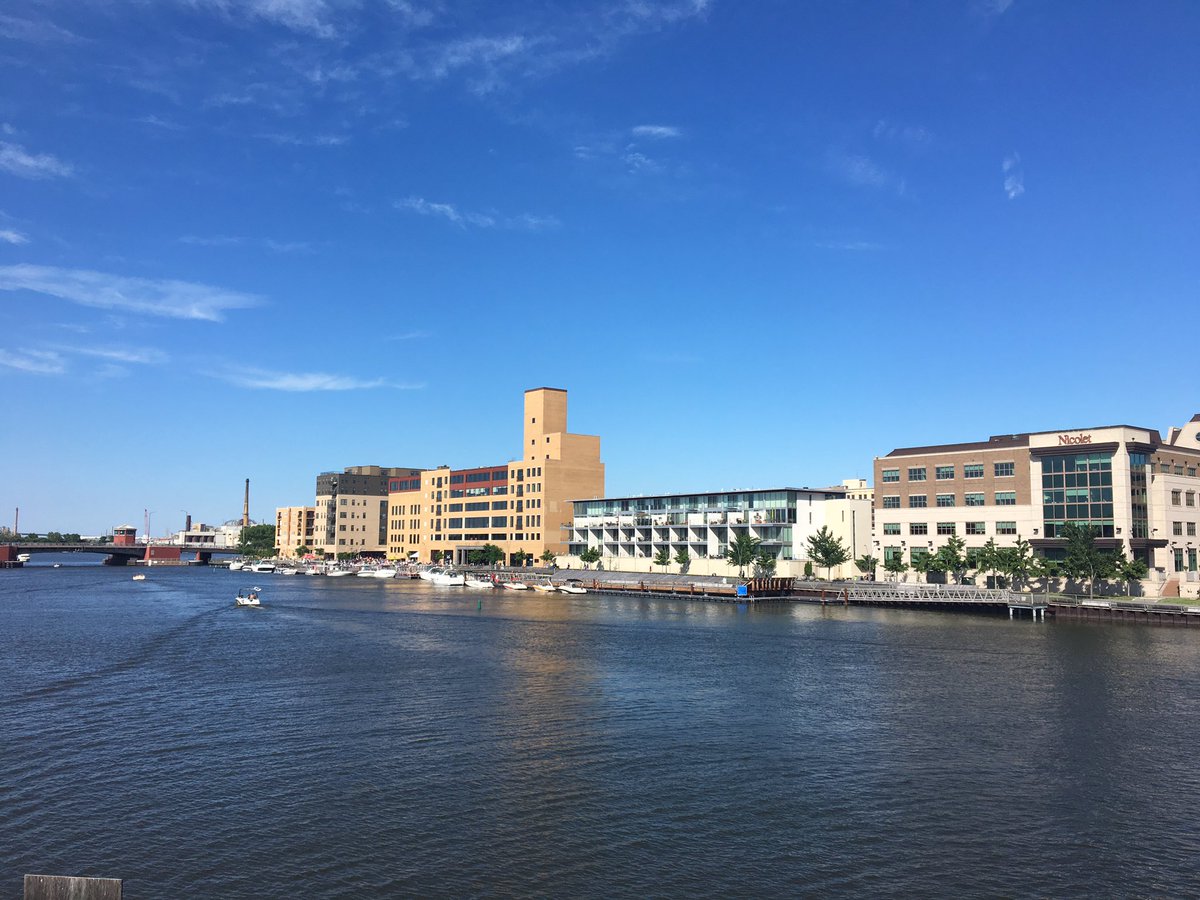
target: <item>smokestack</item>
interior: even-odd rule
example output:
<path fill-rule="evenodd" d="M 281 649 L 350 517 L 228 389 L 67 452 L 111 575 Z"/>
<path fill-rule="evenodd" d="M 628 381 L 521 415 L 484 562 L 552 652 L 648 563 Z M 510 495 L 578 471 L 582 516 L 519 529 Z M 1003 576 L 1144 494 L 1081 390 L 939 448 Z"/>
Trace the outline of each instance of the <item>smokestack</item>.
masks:
<path fill-rule="evenodd" d="M 192 525 L 192 518 L 190 514 L 187 514 L 185 522 L 185 532 L 190 532 Z"/>
<path fill-rule="evenodd" d="M 250 524 L 249 511 L 249 502 L 250 480 L 248 477 L 245 481 L 245 488 L 242 526 L 247 528 Z"/>

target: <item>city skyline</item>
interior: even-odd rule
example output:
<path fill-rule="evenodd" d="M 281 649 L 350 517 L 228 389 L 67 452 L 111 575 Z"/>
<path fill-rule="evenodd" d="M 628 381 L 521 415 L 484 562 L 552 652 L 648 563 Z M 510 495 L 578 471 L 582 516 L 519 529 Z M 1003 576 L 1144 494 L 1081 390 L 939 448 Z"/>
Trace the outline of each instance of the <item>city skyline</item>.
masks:
<path fill-rule="evenodd" d="M 571 391 L 573 423 L 601 437 L 609 496 L 837 482 L 871 475 L 873 458 L 899 447 L 1117 422 L 1166 431 L 1200 410 L 1174 345 L 1155 329 L 1196 304 L 1198 162 L 1198 10 L 1184 3 L 1069 8 L 1025 0 L 820 6 L 704 0 L 568 5 L 281 0 L 232 6 L 215 0 L 138 8 L 16 0 L 0 17 L 0 68 L 10 88 L 0 103 L 0 354 L 7 449 L 0 522 L 21 508 L 21 531 L 103 532 L 119 524 L 211 522 L 240 517 L 244 478 L 252 479 L 251 518 L 272 522 L 275 507 L 311 502 L 315 474 L 361 464 L 465 467 L 513 458 L 522 390 L 546 384 Z"/>

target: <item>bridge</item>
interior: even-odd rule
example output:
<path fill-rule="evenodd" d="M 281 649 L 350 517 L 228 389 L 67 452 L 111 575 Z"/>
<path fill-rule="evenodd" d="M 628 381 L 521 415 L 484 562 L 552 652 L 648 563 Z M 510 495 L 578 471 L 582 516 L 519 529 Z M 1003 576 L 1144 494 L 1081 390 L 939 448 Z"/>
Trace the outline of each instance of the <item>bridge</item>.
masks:
<path fill-rule="evenodd" d="M 82 542 L 71 543 L 23 542 L 0 543 L 0 563 L 15 561 L 17 554 L 79 552 L 105 555 L 104 565 L 125 565 L 132 561 L 146 560 L 149 546 L 149 559 L 153 562 L 190 562 L 201 565 L 208 564 L 214 554 L 239 555 L 238 549 L 195 545 L 145 543 L 118 545 L 110 543 Z"/>

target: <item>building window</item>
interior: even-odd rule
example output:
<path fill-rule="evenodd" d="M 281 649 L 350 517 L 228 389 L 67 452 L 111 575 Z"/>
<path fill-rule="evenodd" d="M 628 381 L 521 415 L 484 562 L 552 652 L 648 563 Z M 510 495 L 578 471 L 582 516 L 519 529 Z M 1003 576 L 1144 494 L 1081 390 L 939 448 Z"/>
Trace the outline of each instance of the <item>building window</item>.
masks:
<path fill-rule="evenodd" d="M 928 523 L 910 523 L 909 530 L 910 535 L 928 535 Z"/>
<path fill-rule="evenodd" d="M 996 521 L 996 535 L 1017 535 L 1016 521 Z"/>
<path fill-rule="evenodd" d="M 1182 526 L 1182 522 L 1176 521 L 1172 523 L 1172 534 L 1178 536 L 1182 536 L 1183 531 Z"/>
<path fill-rule="evenodd" d="M 984 474 L 984 468 L 983 464 L 966 464 L 963 468 L 963 477 L 967 479 L 982 478 Z"/>
<path fill-rule="evenodd" d="M 1016 492 L 995 492 L 995 501 L 996 505 L 1016 505 Z"/>
<path fill-rule="evenodd" d="M 1186 522 L 1186 534 L 1189 536 L 1196 536 L 1196 522 Z"/>
<path fill-rule="evenodd" d="M 884 523 L 883 528 L 883 535 L 900 535 L 900 523 Z"/>
<path fill-rule="evenodd" d="M 1011 477 L 1015 475 L 1015 462 L 998 462 L 994 464 L 994 477 Z"/>
<path fill-rule="evenodd" d="M 1187 477 L 1197 477 L 1197 467 L 1187 467 Z"/>
<path fill-rule="evenodd" d="M 885 563 L 896 558 L 902 558 L 903 552 L 901 547 L 888 546 L 884 548 L 884 559 Z"/>
<path fill-rule="evenodd" d="M 937 480 L 947 480 L 955 478 L 955 467 L 951 465 L 949 466 L 937 466 L 935 470 L 935 476 Z"/>
<path fill-rule="evenodd" d="M 938 494 L 936 497 L 936 507 L 954 507 L 956 503 L 954 494 Z"/>
<path fill-rule="evenodd" d="M 907 472 L 909 481 L 926 481 L 926 467 L 923 466 L 919 467 L 910 467 Z"/>
<path fill-rule="evenodd" d="M 1191 491 L 1185 492 L 1185 507 L 1195 507 L 1195 493 Z"/>
<path fill-rule="evenodd" d="M 954 522 L 938 522 L 936 528 L 936 533 L 939 535 L 956 535 L 956 527 Z"/>
<path fill-rule="evenodd" d="M 965 525 L 965 534 L 970 535 L 986 535 L 986 526 L 985 522 L 967 522 Z"/>
<path fill-rule="evenodd" d="M 981 492 L 975 493 L 964 493 L 964 502 L 966 506 L 981 506 L 985 505 L 985 495 Z"/>
<path fill-rule="evenodd" d="M 1181 506 L 1182 491 L 1180 490 L 1172 490 L 1171 493 L 1171 506 Z"/>
<path fill-rule="evenodd" d="M 909 495 L 909 508 L 927 508 L 927 495 L 921 494 L 919 495 Z"/>
<path fill-rule="evenodd" d="M 900 499 L 898 495 L 892 496 L 882 496 L 882 508 L 887 509 L 896 509 L 900 508 Z"/>
<path fill-rule="evenodd" d="M 889 483 L 900 482 L 899 469 L 884 469 L 881 473 L 881 480 L 885 483 Z"/>
<path fill-rule="evenodd" d="M 1184 467 L 1181 465 L 1174 465 L 1174 474 L 1180 476 L 1184 475 Z"/>

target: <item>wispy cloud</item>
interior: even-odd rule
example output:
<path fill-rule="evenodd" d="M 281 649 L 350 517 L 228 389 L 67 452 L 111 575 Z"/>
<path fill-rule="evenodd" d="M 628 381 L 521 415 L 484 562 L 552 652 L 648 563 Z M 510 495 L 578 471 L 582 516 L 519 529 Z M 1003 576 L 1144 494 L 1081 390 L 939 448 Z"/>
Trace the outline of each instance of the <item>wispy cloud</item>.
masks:
<path fill-rule="evenodd" d="M 640 125 L 632 128 L 631 132 L 633 136 L 642 138 L 657 139 L 679 138 L 682 134 L 681 130 L 675 126 L 655 125 Z"/>
<path fill-rule="evenodd" d="M 0 141 L 0 169 L 21 178 L 36 179 L 59 177 L 70 177 L 73 173 L 73 167 L 49 154 L 35 154 L 27 152 L 22 146 L 9 142 Z"/>
<path fill-rule="evenodd" d="M 257 247 L 281 254 L 302 253 L 312 252 L 315 248 L 311 242 L 301 241 L 283 241 L 270 238 L 254 238 L 230 235 L 218 235 L 208 236 L 186 235 L 178 239 L 181 244 L 204 247 L 234 247 L 238 246 Z"/>
<path fill-rule="evenodd" d="M 31 292 L 59 298 L 88 307 L 141 313 L 161 317 L 219 322 L 227 310 L 252 307 L 263 302 L 258 296 L 197 283 L 174 280 L 159 280 L 120 276 L 92 271 L 28 265 L 0 266 L 0 290 Z"/>
<path fill-rule="evenodd" d="M 929 147 L 933 142 L 933 133 L 923 126 L 894 123 L 886 119 L 880 119 L 873 128 L 872 133 L 875 139 L 881 142 L 899 144 L 911 150 L 923 150 Z"/>
<path fill-rule="evenodd" d="M 393 203 L 395 209 L 413 212 L 420 215 L 443 219 L 462 229 L 469 227 L 489 229 L 500 228 L 515 230 L 538 231 L 561 227 L 561 222 L 555 216 L 524 213 L 513 216 L 461 210 L 455 204 L 428 201 L 419 197 L 410 197 Z"/>
<path fill-rule="evenodd" d="M 29 350 L 11 351 L 0 349 L 0 365 L 29 373 L 50 375 L 63 374 L 66 370 L 66 365 L 61 355 L 52 351 Z"/>
<path fill-rule="evenodd" d="M 127 348 L 85 347 L 66 345 L 54 345 L 53 352 L 71 355 L 76 355 L 123 363 L 145 365 L 153 365 L 165 363 L 168 358 L 166 354 L 154 348 Z"/>
<path fill-rule="evenodd" d="M 325 0 L 192 0 L 194 5 L 210 7 L 231 18 L 238 16 L 254 18 L 292 30 L 311 34 L 323 38 L 335 38 L 338 32 L 333 23 L 336 18 L 336 5 Z"/>
<path fill-rule="evenodd" d="M 267 133 L 259 135 L 260 138 L 285 146 L 311 147 L 332 147 L 341 146 L 349 142 L 349 136 L 333 134 L 299 135 L 283 133 Z"/>
<path fill-rule="evenodd" d="M 1004 175 L 1003 188 L 1009 200 L 1013 200 L 1025 193 L 1023 168 L 1019 154 L 1014 152 L 1002 161 L 1002 171 Z"/>
<path fill-rule="evenodd" d="M 868 156 L 859 154 L 831 153 L 828 158 L 828 165 L 831 172 L 841 179 L 855 186 L 895 191 L 901 195 L 905 193 L 907 185 L 905 180 L 884 168 Z"/>
<path fill-rule="evenodd" d="M 883 245 L 875 242 L 859 240 L 827 240 L 814 243 L 817 248 L 831 250 L 850 252 L 867 252 L 883 249 Z"/>
<path fill-rule="evenodd" d="M 83 40 L 73 33 L 45 19 L 39 20 L 25 19 L 0 13 L 0 36 L 29 43 L 43 44 L 48 43 L 79 43 Z"/>
<path fill-rule="evenodd" d="M 971 10 L 978 15 L 989 17 L 995 17 L 1003 15 L 1013 6 L 1014 0 L 971 0 L 970 5 Z"/>
<path fill-rule="evenodd" d="M 426 331 L 417 330 L 415 331 L 410 331 L 387 336 L 384 340 L 391 341 L 404 341 L 428 338 L 431 334 Z"/>
<path fill-rule="evenodd" d="M 234 385 L 247 388 L 293 392 L 315 392 L 342 391 L 387 388 L 406 390 L 417 390 L 423 388 L 424 384 L 395 383 L 383 378 L 363 379 L 350 376 L 321 373 L 287 373 L 231 366 L 226 371 L 217 373 L 217 377 Z"/>
<path fill-rule="evenodd" d="M 0 242 L 16 245 L 23 245 L 29 242 L 27 236 L 20 232 L 10 229 L 0 230 Z"/>

